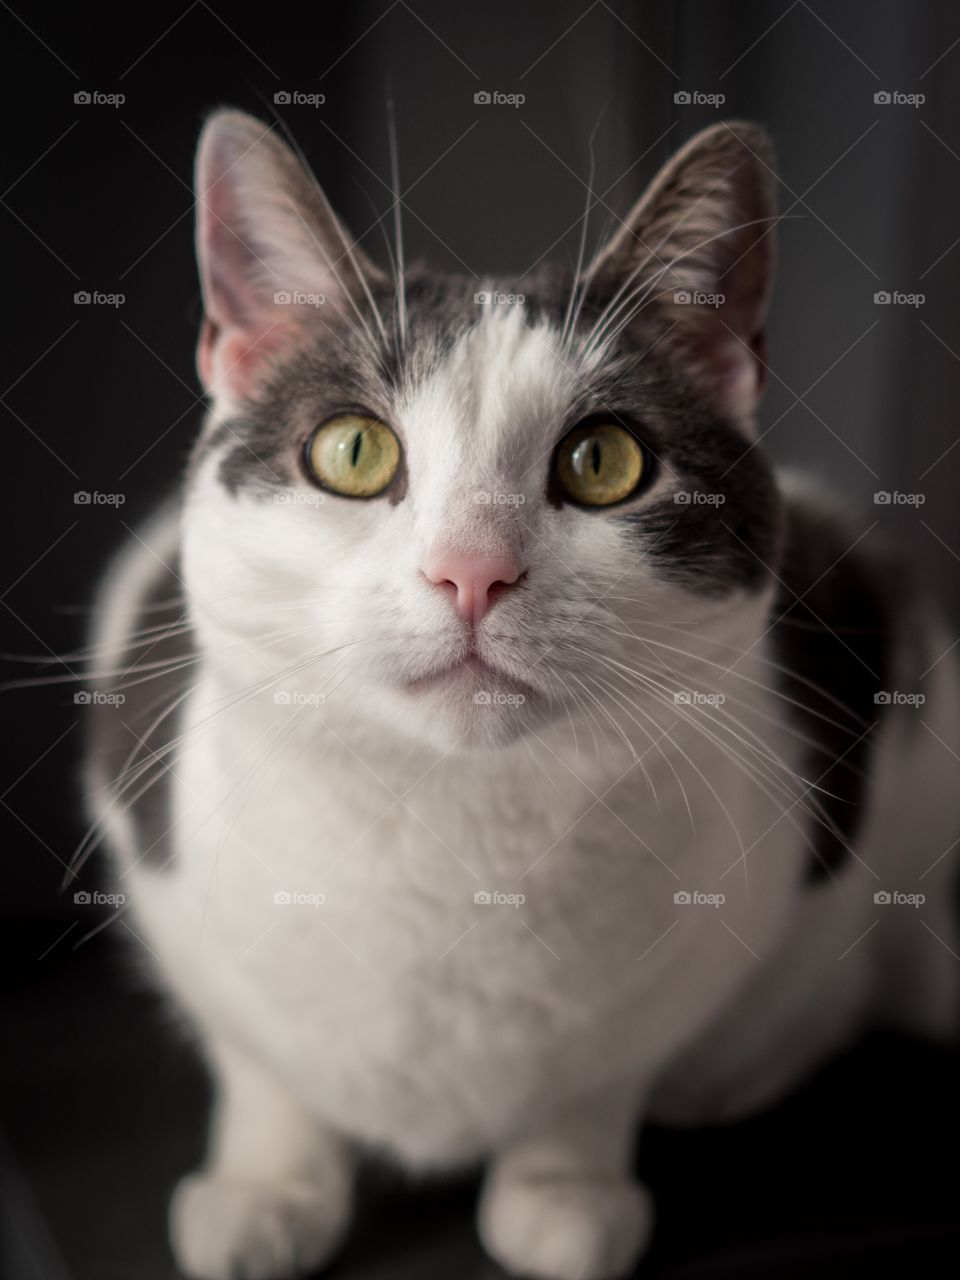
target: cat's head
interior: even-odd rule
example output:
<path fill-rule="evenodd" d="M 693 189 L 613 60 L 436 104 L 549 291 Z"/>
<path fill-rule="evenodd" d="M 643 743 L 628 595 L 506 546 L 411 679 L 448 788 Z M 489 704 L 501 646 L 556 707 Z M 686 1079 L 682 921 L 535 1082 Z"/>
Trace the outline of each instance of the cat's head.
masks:
<path fill-rule="evenodd" d="M 225 674 L 313 714 L 387 727 L 442 748 L 496 746 L 559 717 L 623 720 L 628 703 L 660 724 L 703 636 L 743 648 L 758 636 L 779 537 L 779 501 L 771 470 L 755 439 L 754 414 L 764 381 L 764 326 L 771 281 L 775 217 L 771 150 L 763 132 L 750 124 L 721 124 L 698 135 L 670 162 L 588 267 L 509 280 L 453 278 L 422 269 L 383 272 L 352 242 L 304 166 L 272 128 L 238 112 L 220 112 L 205 127 L 198 154 L 198 249 L 205 313 L 197 360 L 212 408 L 193 463 L 185 515 L 185 573 L 201 641 Z"/>

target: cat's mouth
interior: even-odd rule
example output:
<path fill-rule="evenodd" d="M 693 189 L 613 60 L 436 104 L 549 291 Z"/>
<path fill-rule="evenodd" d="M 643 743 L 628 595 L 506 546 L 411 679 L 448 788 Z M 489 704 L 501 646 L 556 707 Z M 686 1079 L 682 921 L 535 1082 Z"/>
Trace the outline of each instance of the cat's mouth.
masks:
<path fill-rule="evenodd" d="M 406 691 L 416 694 L 432 691 L 471 694 L 478 705 L 488 705 L 508 697 L 520 706 L 533 691 L 527 684 L 505 670 L 485 660 L 474 651 L 465 657 L 438 666 L 426 674 L 404 684 Z"/>

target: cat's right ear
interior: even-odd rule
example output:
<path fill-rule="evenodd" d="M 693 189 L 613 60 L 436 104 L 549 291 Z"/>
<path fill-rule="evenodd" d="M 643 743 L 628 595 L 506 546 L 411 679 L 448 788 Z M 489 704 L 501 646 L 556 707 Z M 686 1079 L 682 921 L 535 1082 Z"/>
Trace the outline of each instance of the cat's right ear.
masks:
<path fill-rule="evenodd" d="M 196 168 L 197 225 L 196 238 L 204 311 L 198 351 L 198 368 L 204 388 L 211 395 L 233 400 L 252 394 L 278 354 L 298 345 L 312 320 L 362 304 L 363 292 L 380 274 L 349 239 L 312 176 L 272 128 L 239 111 L 220 110 L 209 118 L 200 138 Z"/>
<path fill-rule="evenodd" d="M 610 307 L 620 329 L 641 315 L 660 318 L 662 349 L 675 352 L 684 369 L 721 412 L 748 425 L 752 421 L 766 377 L 765 328 L 773 276 L 776 217 L 776 184 L 773 150 L 766 133 L 754 124 L 724 121 L 695 135 L 664 167 L 587 271 L 588 286 L 598 304 Z"/>

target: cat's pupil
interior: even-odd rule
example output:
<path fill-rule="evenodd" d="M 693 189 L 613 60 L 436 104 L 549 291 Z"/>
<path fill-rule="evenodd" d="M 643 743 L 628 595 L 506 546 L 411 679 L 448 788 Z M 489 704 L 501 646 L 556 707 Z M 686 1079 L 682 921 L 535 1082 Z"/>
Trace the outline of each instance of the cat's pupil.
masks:
<path fill-rule="evenodd" d="M 599 475 L 601 465 L 602 453 L 601 447 L 598 441 L 594 440 L 592 443 L 591 456 L 591 462 L 595 475 Z"/>
<path fill-rule="evenodd" d="M 351 455 L 351 463 L 356 468 L 362 447 L 363 433 L 358 431 L 353 441 Z"/>

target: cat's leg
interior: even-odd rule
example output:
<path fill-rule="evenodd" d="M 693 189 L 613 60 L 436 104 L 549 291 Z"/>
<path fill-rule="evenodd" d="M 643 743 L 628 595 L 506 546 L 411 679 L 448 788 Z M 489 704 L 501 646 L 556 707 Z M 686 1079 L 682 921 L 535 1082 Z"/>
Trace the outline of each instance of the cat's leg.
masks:
<path fill-rule="evenodd" d="M 179 1182 L 171 1202 L 171 1241 L 181 1271 L 197 1280 L 281 1280 L 306 1274 L 327 1260 L 340 1244 L 350 1220 L 354 1162 L 341 1140 L 301 1107 L 282 1086 L 239 1049 L 218 1044 L 212 1055 L 218 1091 L 206 1166 Z"/>
<path fill-rule="evenodd" d="M 503 1267 L 517 1274 L 549 1280 L 605 1280 L 626 1275 L 647 1244 L 652 1231 L 653 1215 L 649 1193 L 630 1175 L 640 1095 L 635 1090 L 611 1092 L 570 1109 L 535 1136 L 521 1141 L 498 1157 L 488 1172 L 479 1207 L 479 1233 L 486 1249 Z"/>

